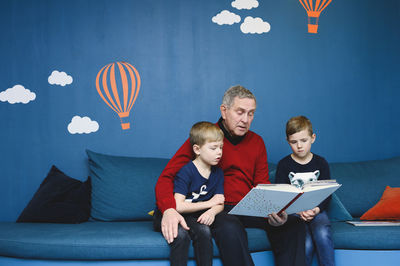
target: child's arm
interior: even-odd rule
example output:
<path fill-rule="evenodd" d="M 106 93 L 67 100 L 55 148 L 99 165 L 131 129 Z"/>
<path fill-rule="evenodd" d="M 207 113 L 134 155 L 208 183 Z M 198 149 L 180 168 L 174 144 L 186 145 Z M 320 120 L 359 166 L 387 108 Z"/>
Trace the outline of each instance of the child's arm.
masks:
<path fill-rule="evenodd" d="M 318 207 L 316 207 L 310 210 L 305 211 L 298 213 L 298 214 L 302 220 L 308 222 L 306 221 L 310 221 L 315 218 L 314 217 L 320 213 L 320 208 Z"/>
<path fill-rule="evenodd" d="M 223 205 L 224 203 L 224 196 L 221 194 L 217 194 L 213 196 L 210 200 L 201 202 L 196 202 L 194 203 L 185 201 L 185 195 L 178 193 L 174 193 L 174 197 L 176 202 L 176 210 L 180 213 L 191 213 L 211 208 L 214 206 L 219 205 Z"/>
<path fill-rule="evenodd" d="M 197 221 L 198 222 L 209 226 L 214 222 L 215 218 L 216 215 L 222 211 L 223 211 L 224 207 L 223 203 L 219 205 L 215 205 L 208 210 L 201 214 Z M 218 195 L 220 195 L 223 197 L 225 197 L 221 194 L 216 194 L 214 197 Z"/>

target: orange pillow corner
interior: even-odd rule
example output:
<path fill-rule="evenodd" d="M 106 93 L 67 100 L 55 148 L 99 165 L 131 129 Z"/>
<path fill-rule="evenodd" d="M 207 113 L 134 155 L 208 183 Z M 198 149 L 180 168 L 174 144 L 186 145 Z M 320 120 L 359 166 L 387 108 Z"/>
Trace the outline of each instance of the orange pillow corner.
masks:
<path fill-rule="evenodd" d="M 359 220 L 400 220 L 400 187 L 394 187 L 386 186 L 385 190 L 381 198 L 376 205 L 375 205 L 361 216 Z"/>

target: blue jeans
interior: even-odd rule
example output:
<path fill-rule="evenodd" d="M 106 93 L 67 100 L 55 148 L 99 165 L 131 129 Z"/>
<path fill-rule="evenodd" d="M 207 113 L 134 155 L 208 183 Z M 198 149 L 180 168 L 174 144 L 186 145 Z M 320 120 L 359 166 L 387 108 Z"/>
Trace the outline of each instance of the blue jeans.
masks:
<path fill-rule="evenodd" d="M 331 227 L 329 219 L 325 211 L 323 211 L 317 215 L 314 219 L 309 222 L 306 222 L 306 240 L 305 245 L 306 253 L 307 265 L 312 265 L 312 260 L 314 252 L 316 253 L 319 265 L 322 266 L 335 266 L 334 253 L 334 247 L 332 238 Z"/>
<path fill-rule="evenodd" d="M 305 227 L 303 222 L 297 217 L 293 216 L 289 216 L 287 221 L 284 225 L 276 227 L 270 226 L 264 218 L 244 216 L 238 216 L 226 214 L 232 207 L 225 204 L 225 210 L 215 216 L 215 220 L 210 228 L 219 250 L 220 256 L 224 266 L 255 266 L 249 251 L 247 235 L 245 228 L 260 228 L 266 231 L 272 247 L 275 259 L 275 265 L 280 266 L 306 266 L 305 249 Z M 170 258 L 171 265 L 186 265 L 188 255 L 187 253 L 190 243 L 190 234 L 179 225 L 178 232 L 178 237 L 172 242 L 170 255 L 173 254 Z M 154 215 L 154 229 L 160 232 L 161 222 L 161 213 L 157 210 Z M 205 255 L 200 253 L 195 254 L 196 258 L 200 257 L 207 258 L 212 255 L 212 251 Z M 195 253 L 196 253 L 196 247 L 194 247 Z"/>

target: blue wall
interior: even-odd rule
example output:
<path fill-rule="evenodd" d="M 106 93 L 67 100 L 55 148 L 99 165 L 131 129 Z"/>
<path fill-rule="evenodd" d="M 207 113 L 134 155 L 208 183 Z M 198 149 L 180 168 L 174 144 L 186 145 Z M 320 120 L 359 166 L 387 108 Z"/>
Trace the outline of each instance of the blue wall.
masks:
<path fill-rule="evenodd" d="M 219 106 L 224 91 L 232 85 L 241 84 L 253 91 L 259 103 L 252 129 L 265 139 L 270 162 L 276 162 L 291 151 L 285 141 L 284 128 L 287 118 L 304 113 L 313 123 L 318 137 L 312 151 L 324 155 L 330 162 L 380 159 L 399 155 L 400 108 L 398 102 L 400 95 L 400 3 L 396 0 L 379 1 L 373 0 L 334 1 L 321 13 L 318 34 L 307 34 L 307 20 L 305 11 L 297 0 L 261 1 L 259 7 L 251 10 L 237 10 L 231 6 L 231 1 L 165 0 L 142 1 L 132 0 L 47 0 L 6 0 L 0 2 L 0 92 L 19 84 L 36 94 L 36 99 L 27 104 L 0 102 L 1 143 L 0 154 L 0 220 L 15 220 L 35 191 L 53 164 L 72 177 L 83 180 L 88 174 L 85 149 L 111 154 L 146 157 L 171 157 L 187 136 L 191 125 L 200 120 L 216 121 L 219 117 Z M 124 60 L 135 66 L 141 75 L 142 86 L 129 118 L 131 130 L 122 130 L 118 116 L 106 106 L 96 91 L 95 79 L 98 72 L 105 64 Z M 240 29 L 240 23 L 220 26 L 212 22 L 212 17 L 225 9 L 241 16 L 241 23 L 246 16 L 260 17 L 271 25 L 271 31 L 261 34 L 244 34 Z M 99 130 L 89 134 L 70 134 L 67 127 L 74 115 L 90 117 L 99 124 Z M 63 71 L 73 77 L 73 82 L 67 86 L 50 85 L 47 79 L 53 70 Z"/>

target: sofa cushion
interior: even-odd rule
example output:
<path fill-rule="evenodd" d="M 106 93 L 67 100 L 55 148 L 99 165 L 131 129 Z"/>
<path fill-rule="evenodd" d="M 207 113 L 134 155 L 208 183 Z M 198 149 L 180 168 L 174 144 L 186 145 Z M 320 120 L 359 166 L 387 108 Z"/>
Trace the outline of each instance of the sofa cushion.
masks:
<path fill-rule="evenodd" d="M 22 224 L 7 222 L 0 223 L 0 256 L 14 257 L 35 259 L 92 260 L 129 260 L 152 259 L 168 259 L 170 248 L 160 232 L 154 232 L 152 221 L 137 221 L 135 222 L 87 222 L 73 225 L 65 224 L 27 223 Z M 249 242 L 249 248 L 252 252 L 266 250 L 270 250 L 270 246 L 265 232 L 260 229 L 252 228 L 247 230 Z M 192 246 L 190 248 L 188 257 L 193 258 L 194 254 Z M 214 242 L 214 255 L 218 257 L 218 251 Z"/>
<path fill-rule="evenodd" d="M 356 226 L 342 222 L 332 222 L 331 225 L 332 226 L 334 245 L 335 249 L 367 250 L 400 250 L 400 230 L 399 226 Z"/>
<path fill-rule="evenodd" d="M 400 220 L 400 188 L 392 188 L 387 186 L 379 202 L 360 217 L 361 220 Z"/>
<path fill-rule="evenodd" d="M 147 220 L 152 218 L 147 213 L 155 207 L 155 197 L 154 190 L 156 182 L 160 174 L 169 160 L 165 159 L 125 157 L 119 156 L 114 156 L 97 153 L 87 150 L 89 161 L 90 175 L 92 179 L 92 191 L 91 198 L 92 204 L 91 213 L 91 217 L 96 220 L 103 221 L 120 221 Z"/>
<path fill-rule="evenodd" d="M 41 222 L 64 223 L 80 223 L 88 220 L 90 213 L 90 179 L 84 182 L 74 179 L 66 175 L 55 166 L 53 165 L 48 174 L 39 187 L 33 197 L 17 219 L 17 222 Z"/>
<path fill-rule="evenodd" d="M 342 203 L 336 193 L 333 193 L 331 199 L 327 208 L 327 213 L 330 220 L 331 221 L 345 221 L 352 220 L 353 218 Z"/>
<path fill-rule="evenodd" d="M 167 259 L 169 254 L 169 246 L 160 233 L 153 230 L 152 221 L 139 221 L 135 222 L 87 222 L 79 224 L 18 223 L 6 222 L 0 222 L 0 256 L 36 259 L 71 260 L 112 260 Z M 400 231 L 398 226 L 370 227 L 358 227 L 341 222 L 332 222 L 333 237 L 336 250 L 338 249 L 400 250 Z M 249 247 L 251 252 L 270 250 L 270 245 L 264 230 L 251 228 L 246 230 L 248 235 Z M 214 244 L 214 255 L 218 257 L 218 250 Z M 190 247 L 189 256 L 193 258 L 193 248 Z"/>
<path fill-rule="evenodd" d="M 331 178 L 336 180 L 343 185 L 341 188 L 335 192 L 339 197 L 343 204 L 353 217 L 359 217 L 377 203 L 386 187 L 387 186 L 396 187 L 400 187 L 400 179 L 398 174 L 400 162 L 400 157 L 395 157 L 390 159 L 360 162 L 340 163 L 330 163 L 331 174 Z"/>

